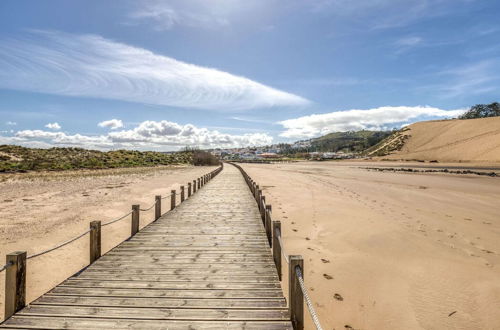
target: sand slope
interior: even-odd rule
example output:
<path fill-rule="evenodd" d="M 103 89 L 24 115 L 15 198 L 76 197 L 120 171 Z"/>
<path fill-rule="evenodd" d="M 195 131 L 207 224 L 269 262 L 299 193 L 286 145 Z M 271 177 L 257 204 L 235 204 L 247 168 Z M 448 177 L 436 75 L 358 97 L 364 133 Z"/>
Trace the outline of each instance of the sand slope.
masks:
<path fill-rule="evenodd" d="M 448 120 L 420 122 L 410 125 L 408 130 L 403 133 L 409 136 L 401 150 L 383 158 L 400 159 L 437 160 L 441 162 L 454 162 L 458 161 L 465 162 L 500 162 L 500 117 L 494 117 L 492 118 L 487 118 L 464 120 Z"/>

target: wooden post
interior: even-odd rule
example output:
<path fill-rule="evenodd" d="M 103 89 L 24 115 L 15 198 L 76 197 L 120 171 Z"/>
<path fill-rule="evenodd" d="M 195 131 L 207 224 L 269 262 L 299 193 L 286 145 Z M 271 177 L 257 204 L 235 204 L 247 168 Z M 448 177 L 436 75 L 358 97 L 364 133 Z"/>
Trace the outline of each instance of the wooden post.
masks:
<path fill-rule="evenodd" d="M 188 186 L 188 199 L 191 195 L 191 184 L 189 181 Z"/>
<path fill-rule="evenodd" d="M 272 241 L 271 222 L 272 222 L 271 218 L 272 206 L 270 205 L 266 205 L 265 208 L 265 222 L 264 224 L 268 240 L 270 246 L 272 245 Z"/>
<path fill-rule="evenodd" d="M 184 186 L 180 186 L 180 199 L 181 203 L 184 202 L 185 198 L 185 195 Z"/>
<path fill-rule="evenodd" d="M 139 227 L 140 205 L 132 205 L 132 212 L 131 231 L 131 236 L 133 236 L 139 231 Z"/>
<path fill-rule="evenodd" d="M 197 187 L 196 180 L 193 180 L 193 194 L 197 191 Z"/>
<path fill-rule="evenodd" d="M 256 184 L 255 189 L 255 196 L 254 196 L 256 201 L 259 202 L 259 194 L 258 196 L 259 192 L 259 185 Z"/>
<path fill-rule="evenodd" d="M 171 210 L 173 210 L 176 206 L 176 190 L 171 190 Z"/>
<path fill-rule="evenodd" d="M 92 221 L 90 224 L 90 264 L 91 264 L 95 261 L 101 257 L 101 221 Z"/>
<path fill-rule="evenodd" d="M 296 267 L 299 267 L 303 276 L 304 276 L 303 260 L 302 256 L 298 255 L 290 255 L 289 258 L 289 310 L 293 327 L 294 330 L 302 330 L 304 327 L 304 309 L 303 302 L 304 298 L 297 275 L 296 271 Z"/>
<path fill-rule="evenodd" d="M 155 220 L 159 219 L 161 216 L 161 195 L 156 195 L 155 198 Z"/>
<path fill-rule="evenodd" d="M 197 189 L 200 189 L 201 187 L 200 177 L 199 179 L 198 177 L 197 182 Z"/>
<path fill-rule="evenodd" d="M 17 251 L 6 255 L 6 262 L 11 265 L 7 267 L 5 278 L 5 313 L 4 318 L 7 319 L 20 310 L 25 307 L 26 303 L 26 257 L 27 255 L 26 251 Z"/>
<path fill-rule="evenodd" d="M 273 257 L 276 267 L 278 275 L 280 282 L 282 279 L 282 262 L 281 264 L 282 253 L 281 249 L 282 249 L 281 245 L 280 245 L 278 236 L 281 236 L 281 222 L 279 221 L 273 221 L 273 244 L 272 242 Z"/>

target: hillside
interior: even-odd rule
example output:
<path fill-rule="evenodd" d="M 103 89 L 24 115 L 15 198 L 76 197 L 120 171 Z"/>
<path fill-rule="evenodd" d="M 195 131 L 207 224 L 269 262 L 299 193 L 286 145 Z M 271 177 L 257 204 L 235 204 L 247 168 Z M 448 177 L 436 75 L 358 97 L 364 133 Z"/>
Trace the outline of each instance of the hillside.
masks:
<path fill-rule="evenodd" d="M 422 160 L 430 161 L 435 160 L 442 162 L 493 162 L 500 163 L 500 117 L 460 120 L 447 120 L 419 122 L 408 126 L 392 135 L 367 151 L 369 156 L 382 156 L 387 159 Z"/>
<path fill-rule="evenodd" d="M 158 152 L 145 152 L 125 150 L 121 150 L 104 152 L 79 148 L 55 148 L 45 149 L 29 148 L 12 145 L 0 145 L 0 172 L 15 172 L 33 170 L 58 170 L 81 169 L 97 169 L 127 167 L 150 166 L 178 164 L 185 164 L 193 162 L 193 152 L 171 153 L 167 154 Z"/>
<path fill-rule="evenodd" d="M 306 147 L 296 148 L 291 145 L 283 144 L 279 145 L 284 154 L 291 154 L 301 152 L 336 152 L 340 151 L 353 152 L 360 152 L 375 145 L 392 133 L 389 131 L 373 131 L 364 130 L 360 131 L 338 132 L 331 133 L 317 138 L 295 142 L 295 144 L 309 145 Z"/>

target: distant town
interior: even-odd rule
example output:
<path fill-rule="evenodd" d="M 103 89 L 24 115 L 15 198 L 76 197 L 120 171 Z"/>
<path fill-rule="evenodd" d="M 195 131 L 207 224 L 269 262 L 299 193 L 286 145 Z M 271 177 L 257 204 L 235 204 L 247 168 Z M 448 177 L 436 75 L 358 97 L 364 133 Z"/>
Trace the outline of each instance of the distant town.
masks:
<path fill-rule="evenodd" d="M 312 146 L 310 141 L 299 141 L 292 144 L 274 144 L 269 146 L 234 148 L 220 148 L 209 150 L 212 154 L 220 159 L 227 160 L 240 160 L 244 161 L 265 160 L 273 160 L 287 158 L 308 159 L 317 160 L 358 158 L 360 156 L 356 153 L 341 151 L 332 152 L 310 151 L 314 149 Z"/>

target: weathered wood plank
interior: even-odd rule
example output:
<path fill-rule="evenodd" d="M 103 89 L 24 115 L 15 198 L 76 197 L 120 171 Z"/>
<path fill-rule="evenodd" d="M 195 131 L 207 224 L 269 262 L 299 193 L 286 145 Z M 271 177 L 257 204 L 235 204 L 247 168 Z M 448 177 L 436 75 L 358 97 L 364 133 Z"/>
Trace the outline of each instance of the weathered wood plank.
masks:
<path fill-rule="evenodd" d="M 242 299 L 267 298 L 283 298 L 282 289 L 251 290 L 196 290 L 190 290 L 186 289 L 182 290 L 156 289 L 129 289 L 119 288 L 115 289 L 101 288 L 90 288 L 68 287 L 58 286 L 49 292 L 51 293 L 61 295 L 71 295 L 113 297 L 144 297 L 142 298 L 155 297 L 182 298 L 238 298 Z"/>
<path fill-rule="evenodd" d="M 69 327 L 79 329 L 152 329 L 150 330 L 163 329 L 175 330 L 182 329 L 206 329 L 210 330 L 231 329 L 240 329 L 255 330 L 259 329 L 276 330 L 280 330 L 291 329 L 290 322 L 276 321 L 251 322 L 245 321 L 244 322 L 238 321 L 185 321 L 161 322 L 154 320 L 131 320 L 109 319 L 103 319 L 60 317 L 40 317 L 14 316 L 2 326 L 13 329 L 60 329 Z"/>
<path fill-rule="evenodd" d="M 160 320 L 222 320 L 245 321 L 270 320 L 277 321 L 289 319 L 288 309 L 281 308 L 261 310 L 249 309 L 245 310 L 233 309 L 186 309 L 164 308 L 133 308 L 101 307 L 69 306 L 35 305 L 30 305 L 16 314 L 20 315 L 47 316 L 78 317 L 103 318 L 139 319 Z"/>
<path fill-rule="evenodd" d="M 121 298 L 105 297 L 69 296 L 59 296 L 51 294 L 47 294 L 34 301 L 31 305 L 37 304 L 42 305 L 88 306 L 115 307 L 160 307 L 183 308 L 199 308 L 203 309 L 210 308 L 237 308 L 241 309 L 250 308 L 260 309 L 277 308 L 286 308 L 286 302 L 284 298 L 261 299 L 188 299 L 162 298 L 129 298 L 125 299 Z"/>

